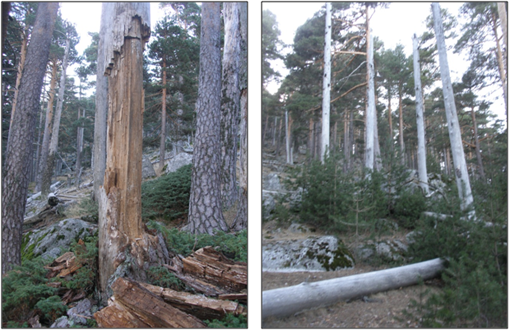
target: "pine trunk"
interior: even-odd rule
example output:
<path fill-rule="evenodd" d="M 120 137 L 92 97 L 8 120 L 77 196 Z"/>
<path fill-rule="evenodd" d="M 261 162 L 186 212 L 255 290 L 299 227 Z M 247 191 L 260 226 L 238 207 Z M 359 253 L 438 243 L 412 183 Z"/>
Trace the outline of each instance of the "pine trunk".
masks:
<path fill-rule="evenodd" d="M 457 183 L 458 190 L 461 201 L 461 209 L 466 210 L 472 207 L 473 199 L 467 167 L 464 152 L 459 124 L 457 114 L 447 58 L 445 40 L 443 26 L 441 19 L 440 8 L 438 3 L 433 3 L 432 8 L 434 20 L 434 27 L 436 35 L 442 81 L 445 106 L 454 166 L 454 171 Z M 474 211 L 471 212 L 470 217 L 475 217 Z"/>
<path fill-rule="evenodd" d="M 401 161 L 402 165 L 405 165 L 405 148 L 403 132 L 403 125 L 404 127 L 403 120 L 403 111 L 402 92 L 403 94 L 402 87 L 402 83 L 400 83 L 399 86 L 399 138 L 401 154 Z"/>
<path fill-rule="evenodd" d="M 161 70 L 162 70 L 162 83 L 163 87 L 162 92 L 162 101 L 161 120 L 161 124 L 160 147 L 160 153 L 159 166 L 158 170 L 160 175 L 164 173 L 165 154 L 166 136 L 166 107 L 167 89 L 166 91 L 167 78 L 166 65 L 167 67 L 166 58 L 163 58 Z"/>
<path fill-rule="evenodd" d="M 476 118 L 475 114 L 474 107 L 471 108 L 471 113 L 473 125 L 473 133 L 475 141 L 475 148 L 478 166 L 478 168 L 479 174 L 481 179 L 485 181 L 485 176 L 483 164 L 482 157 L 480 149 L 480 145 L 478 135 L 478 131 Z"/>
<path fill-rule="evenodd" d="M 52 59 L 51 62 L 52 68 L 52 72 L 50 82 L 50 88 L 44 127 L 43 137 L 41 149 L 41 156 L 39 161 L 37 178 L 36 181 L 36 186 L 35 190 L 40 192 L 43 173 L 46 173 L 47 160 L 49 149 L 50 138 L 52 130 L 53 112 L 54 97 L 56 92 L 55 90 L 56 86 L 58 68 L 56 59 Z"/>
<path fill-rule="evenodd" d="M 497 21 L 496 16 L 493 12 L 492 17 L 492 21 L 493 25 L 492 27 L 495 39 L 496 45 L 496 53 L 498 64 L 502 89 L 503 89 L 503 93 L 505 105 L 507 106 L 508 95 L 508 89 L 506 73 L 506 68 L 505 64 L 506 62 L 503 58 L 503 56 L 498 35 L 497 28 Z"/>
<path fill-rule="evenodd" d="M 63 105 L 65 89 L 66 73 L 68 62 L 69 51 L 70 45 L 70 39 L 67 39 L 64 57 L 62 65 L 62 70 L 59 89 L 57 104 L 55 112 L 51 138 L 49 149 L 47 162 L 45 170 L 42 175 L 41 184 L 41 193 L 44 198 L 49 194 L 50 190 L 52 174 L 53 174 L 55 154 L 56 154 L 58 146 L 59 129 L 60 125 L 60 121 Z"/>
<path fill-rule="evenodd" d="M 416 106 L 417 131 L 418 137 L 418 172 L 420 185 L 424 192 L 428 194 L 429 191 L 428 186 L 428 180 L 426 164 L 426 155 L 424 119 L 424 113 L 423 104 L 424 106 L 421 84 L 421 71 L 419 63 L 419 59 L 418 40 L 415 34 L 413 37 L 413 58 L 414 78 L 415 84 Z"/>
<path fill-rule="evenodd" d="M 185 229 L 195 234 L 204 233 L 213 234 L 217 230 L 228 231 L 228 227 L 223 217 L 221 201 L 221 143 L 220 139 L 221 103 L 221 74 L 220 27 L 220 3 L 208 3 L 202 4 L 202 20 L 200 46 L 200 65 L 198 98 L 196 107 L 197 111 L 197 119 L 193 159 L 193 170 L 191 184 L 188 224 Z"/>
<path fill-rule="evenodd" d="M 28 47 L 26 60 L 20 85 L 19 101 L 17 105 L 18 109 L 14 115 L 12 127 L 11 142 L 12 148 L 3 165 L 2 198 L 2 274 L 10 270 L 13 266 L 21 264 L 21 252 L 22 226 L 26 203 L 26 198 L 28 190 L 28 177 L 33 147 L 34 134 L 44 76 L 48 60 L 50 44 L 58 9 L 58 3 L 49 3 L 43 2 L 39 4 L 30 43 Z"/>
<path fill-rule="evenodd" d="M 327 2 L 326 4 L 325 27 L 324 56 L 324 72 L 323 77 L 322 100 L 322 120 L 321 143 L 320 159 L 322 163 L 324 163 L 324 159 L 328 157 L 329 153 L 330 115 L 330 102 L 331 80 L 331 8 L 331 3 Z"/>

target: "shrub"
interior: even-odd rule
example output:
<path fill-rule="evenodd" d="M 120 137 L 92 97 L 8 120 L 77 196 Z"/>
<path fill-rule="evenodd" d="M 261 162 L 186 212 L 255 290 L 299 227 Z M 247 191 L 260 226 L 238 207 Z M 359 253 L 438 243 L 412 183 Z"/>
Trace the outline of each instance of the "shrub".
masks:
<path fill-rule="evenodd" d="M 210 246 L 215 247 L 221 252 L 231 259 L 238 261 L 247 262 L 247 229 L 234 234 L 222 232 L 220 231 L 213 235 L 204 234 L 196 235 L 184 231 L 180 231 L 176 228 L 168 229 L 160 223 L 151 220 L 148 224 L 149 228 L 155 229 L 162 233 L 167 243 L 168 248 L 178 254 L 185 256 L 189 255 L 194 251 L 206 246 Z"/>
<path fill-rule="evenodd" d="M 47 270 L 43 268 L 44 263 L 42 259 L 39 257 L 32 260 L 24 262 L 22 266 L 17 266 L 3 277 L 2 282 L 2 317 L 4 322 L 12 321 L 11 326 L 17 323 L 21 323 L 27 320 L 35 306 L 40 301 L 55 295 L 57 293 L 57 289 L 45 285 L 49 280 L 45 277 Z M 46 312 L 49 313 L 51 312 L 47 307 Z M 55 310 L 55 315 L 59 312 Z"/>
<path fill-rule="evenodd" d="M 162 218 L 166 220 L 173 220 L 178 218 L 187 217 L 189 204 L 189 197 L 191 186 L 191 174 L 192 164 L 181 167 L 176 171 L 162 176 L 154 180 L 144 182 L 142 185 L 142 218 L 147 220 L 151 219 Z"/>
<path fill-rule="evenodd" d="M 183 290 L 185 287 L 184 283 L 166 268 L 162 266 L 154 266 L 149 268 L 147 272 L 148 278 L 148 282 L 153 285 L 159 286 L 161 287 L 170 288 L 174 290 L 179 291 Z"/>
<path fill-rule="evenodd" d="M 446 198 L 431 207 L 433 211 L 450 216 L 445 220 L 441 220 L 431 217 L 423 217 L 418 223 L 416 230 L 415 242 L 409 246 L 409 255 L 414 258 L 413 262 L 439 257 L 447 259 L 446 268 L 442 275 L 445 286 L 441 292 L 433 295 L 424 303 L 420 303 L 419 307 L 423 313 L 423 326 L 428 327 L 507 327 L 507 225 L 506 212 L 496 216 L 491 216 L 490 210 L 480 208 L 488 202 L 480 196 L 475 196 L 475 201 L 480 200 L 483 204 L 477 203 L 477 217 L 485 221 L 470 221 L 463 218 L 464 214 L 460 210 L 460 203 L 457 196 L 450 194 Z M 488 197 L 499 194 L 495 186 L 487 185 L 485 191 Z M 492 222 L 492 227 L 485 224 L 489 218 Z"/>
<path fill-rule="evenodd" d="M 402 189 L 399 197 L 395 200 L 394 211 L 393 215 L 397 220 L 400 226 L 405 227 L 403 228 L 413 229 L 421 215 L 427 208 L 426 200 L 422 192 L 417 189 Z"/>
<path fill-rule="evenodd" d="M 205 322 L 209 328 L 247 328 L 247 320 L 246 316 L 243 315 L 235 316 L 232 314 L 228 314 L 221 320 L 216 320 L 218 319 L 210 320 L 206 320 Z"/>

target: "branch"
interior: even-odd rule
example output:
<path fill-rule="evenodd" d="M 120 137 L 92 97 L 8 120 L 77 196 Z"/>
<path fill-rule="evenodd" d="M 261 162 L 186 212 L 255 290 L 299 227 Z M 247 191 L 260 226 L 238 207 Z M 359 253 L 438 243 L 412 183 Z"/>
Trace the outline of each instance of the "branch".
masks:
<path fill-rule="evenodd" d="M 360 87 L 367 85 L 367 82 L 365 82 L 360 84 L 359 84 L 353 87 L 341 95 L 330 101 L 330 105 L 331 104 L 341 98 L 345 96 L 354 90 Z M 321 108 L 321 106 L 319 106 L 314 108 L 306 110 L 305 112 L 309 112 L 317 110 Z"/>

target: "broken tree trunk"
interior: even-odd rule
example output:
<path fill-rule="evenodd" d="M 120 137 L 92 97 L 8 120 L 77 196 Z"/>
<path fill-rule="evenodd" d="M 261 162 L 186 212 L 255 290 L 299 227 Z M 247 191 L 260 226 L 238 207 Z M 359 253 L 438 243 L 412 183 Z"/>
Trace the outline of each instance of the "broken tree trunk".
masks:
<path fill-rule="evenodd" d="M 103 187 L 99 189 L 99 263 L 99 277 L 101 297 L 104 302 L 112 293 L 110 286 L 115 279 L 127 275 L 131 278 L 142 281 L 146 279 L 146 268 L 168 262 L 169 258 L 165 243 L 161 235 L 153 236 L 144 232 L 141 216 L 142 146 L 143 108 L 143 48 L 150 35 L 150 8 L 148 3 L 117 2 L 102 4 L 106 15 L 105 54 L 103 61 L 108 80 L 109 103 L 107 137 L 107 161 Z"/>
<path fill-rule="evenodd" d="M 170 289 L 152 285 L 145 283 L 140 283 L 140 285 L 155 295 L 162 298 L 166 302 L 186 313 L 191 314 L 202 320 L 223 319 L 228 312 L 235 315 L 246 315 L 246 311 L 244 307 L 235 302 L 226 300 L 219 300 L 206 297 L 202 295 L 193 294 L 186 292 L 181 292 Z"/>
<path fill-rule="evenodd" d="M 312 283 L 304 282 L 299 285 L 272 290 L 264 291 L 262 297 L 262 317 L 265 318 L 273 316 L 280 317 L 291 315 L 306 309 L 317 307 L 330 305 L 339 301 L 343 301 L 366 295 L 398 288 L 418 283 L 419 280 L 426 280 L 434 277 L 440 274 L 444 267 L 442 259 L 439 258 L 428 261 L 384 270 L 321 281 Z"/>
<path fill-rule="evenodd" d="M 145 328 L 149 327 L 162 328 L 202 328 L 206 327 L 204 323 L 194 316 L 187 314 L 171 306 L 163 301 L 163 299 L 153 294 L 136 282 L 125 278 L 118 278 L 112 285 L 114 297 L 108 301 L 109 306 L 95 313 L 94 315 L 99 327 L 123 328 L 130 327 L 141 327 Z"/>

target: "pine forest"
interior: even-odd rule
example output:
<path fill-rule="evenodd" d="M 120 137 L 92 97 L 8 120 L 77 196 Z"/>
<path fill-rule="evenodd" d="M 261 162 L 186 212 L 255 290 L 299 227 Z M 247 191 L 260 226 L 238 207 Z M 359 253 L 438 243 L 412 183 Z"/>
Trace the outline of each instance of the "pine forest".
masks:
<path fill-rule="evenodd" d="M 57 327 L 166 328 L 247 327 L 247 120 L 248 116 L 247 43 L 248 4 L 244 2 L 168 2 L 162 3 L 110 2 L 106 3 L 2 2 L 2 327 Z"/>
<path fill-rule="evenodd" d="M 422 3 L 335 2 L 329 3 L 275 3 L 263 2 L 262 14 L 262 326 L 269 328 L 311 328 L 508 327 L 507 238 L 508 191 L 507 34 L 507 4 L 502 2 Z"/>

